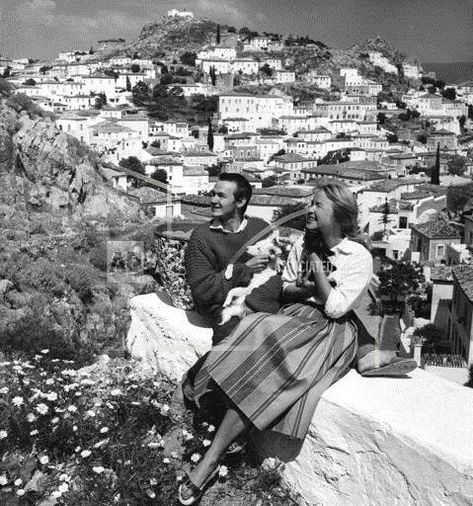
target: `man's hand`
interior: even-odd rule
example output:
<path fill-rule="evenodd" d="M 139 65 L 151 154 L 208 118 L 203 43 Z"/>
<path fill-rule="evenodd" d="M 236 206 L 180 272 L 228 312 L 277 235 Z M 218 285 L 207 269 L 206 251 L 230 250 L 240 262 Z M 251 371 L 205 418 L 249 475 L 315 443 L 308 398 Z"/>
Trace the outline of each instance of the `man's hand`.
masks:
<path fill-rule="evenodd" d="M 251 269 L 253 273 L 257 273 L 263 271 L 266 267 L 269 260 L 269 255 L 258 255 L 253 257 L 244 264 Z"/>

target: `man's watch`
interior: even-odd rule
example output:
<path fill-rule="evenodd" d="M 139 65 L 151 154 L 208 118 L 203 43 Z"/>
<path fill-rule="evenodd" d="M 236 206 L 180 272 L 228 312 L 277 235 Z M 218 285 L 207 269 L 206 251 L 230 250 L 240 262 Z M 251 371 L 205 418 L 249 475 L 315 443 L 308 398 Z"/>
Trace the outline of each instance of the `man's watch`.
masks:
<path fill-rule="evenodd" d="M 226 269 L 224 275 L 225 279 L 228 280 L 232 279 L 233 273 L 233 269 L 234 265 L 233 264 L 229 264 Z"/>

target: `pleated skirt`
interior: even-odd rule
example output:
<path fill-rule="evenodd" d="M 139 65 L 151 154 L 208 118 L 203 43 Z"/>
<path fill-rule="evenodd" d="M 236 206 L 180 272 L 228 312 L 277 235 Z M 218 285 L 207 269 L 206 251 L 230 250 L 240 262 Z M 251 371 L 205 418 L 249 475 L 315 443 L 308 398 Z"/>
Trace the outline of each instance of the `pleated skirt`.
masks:
<path fill-rule="evenodd" d="M 229 399 L 231 404 L 243 413 L 252 424 L 261 430 L 270 429 L 298 439 L 303 439 L 307 432 L 319 400 L 324 391 L 348 371 L 356 355 L 357 341 L 357 329 L 351 313 L 337 320 L 328 318 L 320 307 L 297 303 L 285 306 L 277 314 L 255 313 L 245 317 L 227 338 L 211 350 L 193 380 L 193 400 L 199 407 L 199 402 L 205 394 L 217 388 Z"/>

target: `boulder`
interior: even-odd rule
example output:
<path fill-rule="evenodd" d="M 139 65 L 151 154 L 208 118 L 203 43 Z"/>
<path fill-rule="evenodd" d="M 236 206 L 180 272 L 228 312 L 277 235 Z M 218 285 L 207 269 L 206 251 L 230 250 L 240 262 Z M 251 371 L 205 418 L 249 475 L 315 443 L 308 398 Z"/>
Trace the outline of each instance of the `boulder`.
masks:
<path fill-rule="evenodd" d="M 466 421 L 473 419 L 473 390 L 442 379 L 418 369 L 405 378 L 363 378 L 354 369 L 326 391 L 322 397 L 305 440 L 301 443 L 269 431 L 261 432 L 254 441 L 261 457 L 275 457 L 285 464 L 279 467 L 283 481 L 300 500 L 301 505 L 347 506 L 352 505 L 428 505 L 437 504 L 462 505 L 473 504 L 473 426 Z M 133 356 L 137 356 L 169 378 L 175 380 L 211 345 L 211 332 L 194 313 L 171 307 L 164 301 L 164 297 L 151 294 L 132 298 L 132 321 L 128 337 L 128 347 Z"/>
<path fill-rule="evenodd" d="M 196 361 L 211 348 L 212 331 L 206 324 L 203 318 L 193 311 L 183 310 L 172 306 L 170 300 L 164 292 L 135 296 L 130 300 L 131 322 L 127 337 L 127 349 L 132 357 L 142 360 L 144 367 L 153 369 L 162 376 L 174 381 L 179 381 L 182 376 Z"/>

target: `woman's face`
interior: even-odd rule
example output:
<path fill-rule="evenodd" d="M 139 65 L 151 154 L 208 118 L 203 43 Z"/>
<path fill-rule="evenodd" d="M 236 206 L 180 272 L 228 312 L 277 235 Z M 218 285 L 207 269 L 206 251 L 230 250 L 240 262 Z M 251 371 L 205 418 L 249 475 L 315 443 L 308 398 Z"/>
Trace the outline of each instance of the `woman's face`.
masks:
<path fill-rule="evenodd" d="M 322 235 L 326 236 L 333 235 L 334 232 L 340 228 L 334 217 L 333 203 L 326 195 L 324 191 L 318 191 L 314 196 L 313 201 L 310 207 L 307 216 L 306 229 L 311 230 L 318 230 Z"/>

